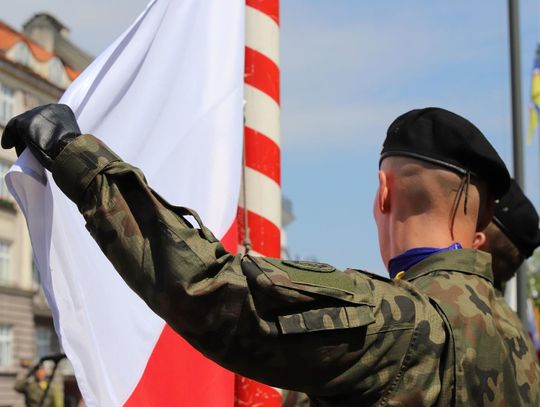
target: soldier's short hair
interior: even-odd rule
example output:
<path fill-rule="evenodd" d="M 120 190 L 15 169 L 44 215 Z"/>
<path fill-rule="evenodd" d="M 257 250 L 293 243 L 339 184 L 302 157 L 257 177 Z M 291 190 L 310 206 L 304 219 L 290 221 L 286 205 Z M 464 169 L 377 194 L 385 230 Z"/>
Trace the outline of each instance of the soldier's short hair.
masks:
<path fill-rule="evenodd" d="M 496 286 L 500 287 L 501 284 L 506 282 L 512 278 L 515 274 L 525 258 L 518 249 L 496 224 L 490 223 L 484 231 L 487 239 L 487 245 L 486 249 L 492 254 L 492 266 L 494 277 L 494 281 Z"/>

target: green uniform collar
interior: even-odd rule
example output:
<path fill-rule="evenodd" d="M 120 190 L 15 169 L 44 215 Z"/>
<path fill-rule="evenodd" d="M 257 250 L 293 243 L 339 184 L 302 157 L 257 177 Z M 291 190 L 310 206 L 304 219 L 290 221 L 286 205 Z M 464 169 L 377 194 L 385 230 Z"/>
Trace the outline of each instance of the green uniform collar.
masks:
<path fill-rule="evenodd" d="M 477 275 L 488 280 L 493 284 L 493 275 L 491 267 L 491 254 L 482 251 L 471 249 L 459 249 L 437 253 L 421 261 L 410 268 L 402 278 L 409 281 L 436 271 L 445 270 Z"/>

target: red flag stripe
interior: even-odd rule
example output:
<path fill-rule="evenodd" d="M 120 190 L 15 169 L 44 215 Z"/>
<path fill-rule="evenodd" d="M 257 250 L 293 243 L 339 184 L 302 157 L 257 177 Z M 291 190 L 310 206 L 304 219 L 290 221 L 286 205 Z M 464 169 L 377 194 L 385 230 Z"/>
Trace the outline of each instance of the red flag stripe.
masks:
<path fill-rule="evenodd" d="M 282 399 L 281 394 L 271 387 L 237 375 L 236 378 L 236 387 L 237 391 L 245 396 L 241 404 L 239 402 L 238 407 L 282 407 Z"/>
<path fill-rule="evenodd" d="M 279 25 L 279 1 L 273 0 L 246 0 L 247 6 L 252 7 L 258 10 L 267 15 Z"/>
<path fill-rule="evenodd" d="M 245 127 L 245 145 L 246 165 L 251 168 L 265 175 L 273 180 L 279 185 L 280 183 L 280 149 L 278 145 L 266 136 L 249 127 Z"/>
<path fill-rule="evenodd" d="M 142 377 L 131 396 L 124 405 L 128 407 L 157 406 L 208 406 L 219 407 L 234 404 L 234 375 L 205 357 L 193 348 L 180 336 L 166 324 L 148 362 Z M 198 384 L 200 377 L 204 377 L 212 391 L 202 387 Z"/>
<path fill-rule="evenodd" d="M 279 68 L 272 60 L 259 52 L 248 47 L 245 47 L 245 83 L 255 87 L 270 96 L 276 103 L 280 104 L 280 99 L 279 76 L 280 78 Z"/>
<path fill-rule="evenodd" d="M 234 393 L 235 375 L 205 357 L 195 349 L 166 324 L 149 358 L 142 376 L 130 397 L 125 403 L 126 407 L 180 406 L 191 407 L 206 406 L 210 407 L 233 406 L 235 398 Z M 234 253 L 237 252 L 238 228 L 236 219 L 225 235 L 221 240 L 226 249 Z M 205 377 L 205 382 L 209 384 L 211 391 L 202 388 L 198 383 L 201 377 Z"/>

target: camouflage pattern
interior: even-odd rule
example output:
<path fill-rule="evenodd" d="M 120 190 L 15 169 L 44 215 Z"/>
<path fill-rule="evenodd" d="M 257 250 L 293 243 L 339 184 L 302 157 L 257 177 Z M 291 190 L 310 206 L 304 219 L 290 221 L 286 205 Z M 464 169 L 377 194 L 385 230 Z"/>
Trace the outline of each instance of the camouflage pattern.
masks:
<path fill-rule="evenodd" d="M 42 405 L 40 402 L 43 396 L 44 392 L 42 386 L 38 383 L 33 379 L 23 379 L 17 380 L 15 386 L 15 390 L 20 393 L 24 394 L 26 407 L 58 407 L 57 398 L 55 395 L 56 390 L 52 387 L 49 389 Z"/>
<path fill-rule="evenodd" d="M 119 159 L 94 137 L 86 134 L 63 149 L 52 170 L 55 180 L 77 204 L 87 223 L 88 230 L 128 285 L 159 315 L 203 354 L 230 370 L 273 386 L 308 393 L 313 406 L 437 406 L 538 405 L 538 367 L 523 362 L 529 358 L 514 333 L 518 331 L 488 308 L 495 305 L 492 284 L 483 276 L 474 273 L 478 251 L 456 251 L 448 262 L 440 261 L 440 268 L 414 274 L 409 281 L 388 279 L 357 270 L 341 271 L 327 264 L 288 261 L 229 254 L 190 209 L 170 205 L 150 189 L 140 171 Z M 186 218 L 193 215 L 199 225 L 191 225 Z M 530 387 L 525 388 L 522 379 L 526 375 Z"/>
<path fill-rule="evenodd" d="M 491 257 L 488 253 L 472 250 L 457 250 L 434 255 L 414 266 L 406 273 L 405 278 L 432 298 L 447 318 L 455 348 L 456 382 L 456 395 L 459 405 L 478 406 L 518 406 L 525 405 L 540 406 L 540 372 L 537 358 L 532 343 L 519 318 L 509 307 L 500 293 L 493 288 L 493 278 L 491 268 Z"/>

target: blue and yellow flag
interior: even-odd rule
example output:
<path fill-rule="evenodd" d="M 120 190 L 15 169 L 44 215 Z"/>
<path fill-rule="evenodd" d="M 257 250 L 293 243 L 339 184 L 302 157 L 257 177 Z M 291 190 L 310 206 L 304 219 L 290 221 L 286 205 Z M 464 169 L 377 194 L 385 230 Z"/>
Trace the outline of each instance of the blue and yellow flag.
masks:
<path fill-rule="evenodd" d="M 540 119 L 540 44 L 537 49 L 534 63 L 532 76 L 531 83 L 531 94 L 529 110 L 529 118 L 528 139 L 528 143 L 531 143 L 534 133 L 537 131 Z"/>

